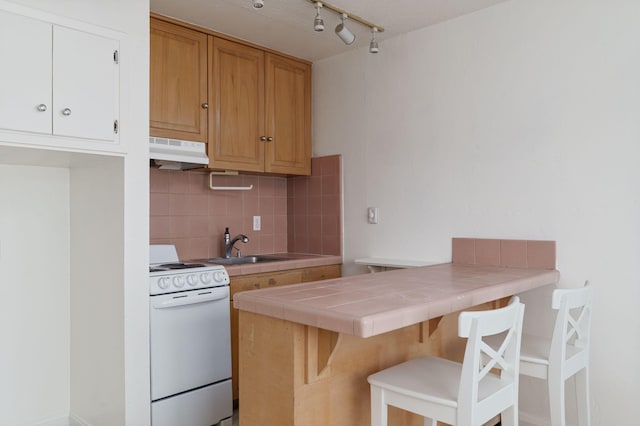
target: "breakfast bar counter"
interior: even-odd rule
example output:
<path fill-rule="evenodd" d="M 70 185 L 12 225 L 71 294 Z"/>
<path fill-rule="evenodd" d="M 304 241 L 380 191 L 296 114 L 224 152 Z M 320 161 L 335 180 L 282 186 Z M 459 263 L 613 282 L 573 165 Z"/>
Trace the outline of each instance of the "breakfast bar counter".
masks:
<path fill-rule="evenodd" d="M 511 295 L 558 282 L 560 273 L 555 270 L 555 244 L 551 245 L 554 258 L 541 265 L 526 259 L 519 266 L 481 264 L 484 255 L 461 259 L 470 263 L 455 263 L 462 257 L 455 248 L 484 247 L 486 241 L 511 241 L 462 239 L 454 242 L 453 263 L 384 272 L 239 293 L 235 295 L 234 306 L 240 310 L 240 425 L 247 426 L 270 424 L 316 426 L 364 426 L 369 424 L 369 388 L 366 379 L 372 373 L 415 357 L 430 354 L 461 361 L 466 341 L 457 337 L 457 315 L 461 310 L 495 308 L 505 305 Z M 390 408 L 388 425 L 422 425 L 422 418 L 409 413 Z"/>
<path fill-rule="evenodd" d="M 544 285 L 557 282 L 560 273 L 554 270 L 523 269 L 489 266 L 464 265 L 448 263 L 423 267 L 349 277 L 241 293 L 235 295 L 234 306 L 242 311 L 246 311 L 360 337 L 369 337 L 432 319 L 516 294 Z"/>

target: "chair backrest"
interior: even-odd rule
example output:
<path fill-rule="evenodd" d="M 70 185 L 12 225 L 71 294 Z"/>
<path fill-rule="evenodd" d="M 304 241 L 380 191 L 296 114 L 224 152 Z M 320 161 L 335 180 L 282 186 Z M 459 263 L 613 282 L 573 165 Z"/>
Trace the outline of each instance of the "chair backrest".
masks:
<path fill-rule="evenodd" d="M 516 295 L 505 308 L 492 310 L 462 312 L 459 317 L 458 332 L 460 337 L 468 338 L 465 351 L 458 397 L 459 413 L 458 424 L 464 425 L 481 424 L 500 412 L 517 402 L 520 352 L 524 306 Z M 493 380 L 500 380 L 500 390 L 490 397 L 481 393 L 481 382 L 491 374 Z M 483 337 L 499 335 L 503 338 L 499 347 L 496 350 L 483 341 Z M 499 378 L 490 372 L 495 368 L 501 370 Z"/>
<path fill-rule="evenodd" d="M 592 289 L 587 280 L 584 287 L 571 289 L 555 289 L 552 298 L 552 308 L 558 310 L 550 348 L 549 359 L 550 368 L 560 365 L 577 353 L 584 357 L 584 364 L 588 356 L 592 303 Z"/>

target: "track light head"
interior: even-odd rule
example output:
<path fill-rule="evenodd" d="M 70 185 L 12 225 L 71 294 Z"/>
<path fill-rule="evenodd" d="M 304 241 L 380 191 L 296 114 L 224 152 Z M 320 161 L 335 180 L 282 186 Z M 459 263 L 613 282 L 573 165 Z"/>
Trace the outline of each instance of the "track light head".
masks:
<path fill-rule="evenodd" d="M 252 4 L 254 8 L 259 9 L 263 7 L 264 5 L 264 0 L 252 0 Z"/>
<path fill-rule="evenodd" d="M 314 21 L 314 30 L 318 32 L 324 31 L 324 22 L 321 16 L 320 15 L 320 10 L 323 6 L 324 5 L 320 2 L 315 2 L 317 12 Z"/>
<path fill-rule="evenodd" d="M 335 31 L 336 34 L 344 43 L 348 45 L 352 44 L 355 40 L 355 35 L 346 27 L 344 23 L 347 18 L 347 14 L 343 13 L 341 15 L 341 23 L 336 26 Z"/>
<path fill-rule="evenodd" d="M 369 48 L 369 52 L 374 54 L 379 52 L 379 49 L 378 44 L 375 37 L 376 37 L 376 33 L 378 32 L 378 28 L 376 27 L 372 27 L 372 37 Z"/>

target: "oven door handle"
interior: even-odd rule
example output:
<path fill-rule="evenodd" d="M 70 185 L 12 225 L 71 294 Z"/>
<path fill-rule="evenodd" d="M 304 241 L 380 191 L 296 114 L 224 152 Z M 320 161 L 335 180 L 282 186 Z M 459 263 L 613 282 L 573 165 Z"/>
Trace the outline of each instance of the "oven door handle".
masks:
<path fill-rule="evenodd" d="M 158 309 L 164 309 L 182 306 L 202 303 L 225 299 L 228 299 L 228 291 L 220 292 L 214 292 L 210 291 L 200 293 L 194 296 L 191 295 L 187 296 L 178 296 L 171 299 L 156 303 L 153 304 L 153 308 Z"/>

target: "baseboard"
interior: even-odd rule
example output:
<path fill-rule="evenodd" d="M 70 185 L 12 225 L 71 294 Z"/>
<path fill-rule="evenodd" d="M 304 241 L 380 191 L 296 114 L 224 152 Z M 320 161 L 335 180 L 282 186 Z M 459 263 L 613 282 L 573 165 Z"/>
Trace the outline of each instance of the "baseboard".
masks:
<path fill-rule="evenodd" d="M 69 426 L 91 426 L 89 422 L 86 421 L 80 417 L 72 414 L 69 418 Z"/>
<path fill-rule="evenodd" d="M 67 416 L 63 416 L 61 417 L 53 418 L 34 423 L 29 426 L 70 426 L 69 417 Z"/>
<path fill-rule="evenodd" d="M 550 423 L 549 419 L 530 413 L 527 413 L 520 410 L 519 415 L 519 420 L 520 426 L 550 426 Z"/>
<path fill-rule="evenodd" d="M 64 416 L 56 418 L 49 419 L 32 424 L 28 426 L 92 426 L 83 419 L 79 417 L 74 415 Z"/>

